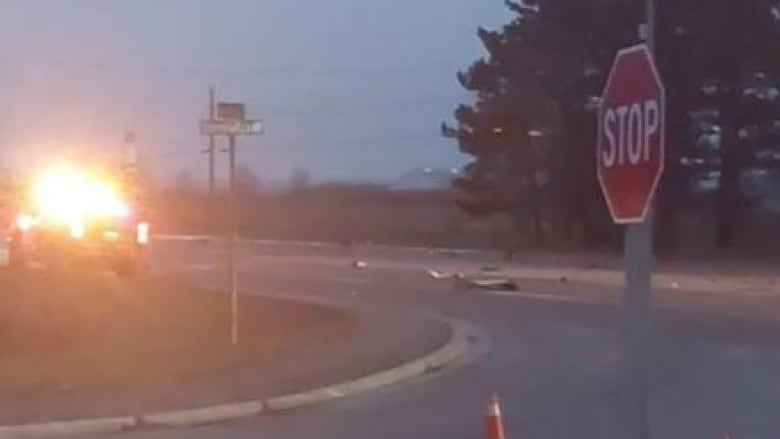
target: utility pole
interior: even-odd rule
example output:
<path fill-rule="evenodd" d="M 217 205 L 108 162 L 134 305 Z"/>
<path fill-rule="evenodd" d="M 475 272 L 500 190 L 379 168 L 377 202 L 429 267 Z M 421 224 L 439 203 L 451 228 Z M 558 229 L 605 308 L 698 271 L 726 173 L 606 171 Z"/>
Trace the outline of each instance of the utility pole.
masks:
<path fill-rule="evenodd" d="M 656 9 L 655 0 L 645 0 L 645 14 L 647 25 L 647 33 L 645 42 L 650 50 L 650 51 L 655 57 L 656 45 Z"/>

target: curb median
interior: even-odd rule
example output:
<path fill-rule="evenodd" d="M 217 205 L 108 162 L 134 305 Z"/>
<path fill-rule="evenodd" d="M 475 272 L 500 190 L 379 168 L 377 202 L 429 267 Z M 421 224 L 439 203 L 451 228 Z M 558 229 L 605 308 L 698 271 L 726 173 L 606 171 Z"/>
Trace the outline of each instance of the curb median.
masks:
<path fill-rule="evenodd" d="M 91 434 L 112 433 L 128 429 L 136 425 L 136 420 L 131 416 L 119 416 L 113 417 L 64 421 L 6 426 L 0 426 L 0 438 L 4 439 L 9 438 L 38 438 L 80 434 Z"/>
<path fill-rule="evenodd" d="M 487 336 L 474 326 L 464 321 L 445 319 L 452 331 L 450 339 L 436 351 L 412 361 L 377 373 L 352 380 L 311 390 L 259 400 L 232 403 L 200 408 L 149 413 L 138 415 L 0 426 L 0 439 L 13 438 L 37 438 L 66 436 L 80 434 L 102 434 L 148 428 L 166 428 L 185 427 L 222 422 L 317 404 L 374 390 L 436 372 L 465 359 L 487 343 Z"/>

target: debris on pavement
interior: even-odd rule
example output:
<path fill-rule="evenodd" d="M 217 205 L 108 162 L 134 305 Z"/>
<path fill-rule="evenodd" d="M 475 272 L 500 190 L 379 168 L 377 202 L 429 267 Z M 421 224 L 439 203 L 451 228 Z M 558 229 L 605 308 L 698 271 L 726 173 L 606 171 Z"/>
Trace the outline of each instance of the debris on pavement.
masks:
<path fill-rule="evenodd" d="M 451 279 L 455 278 L 464 277 L 463 273 L 455 272 L 450 273 L 429 269 L 427 272 L 432 278 L 437 279 Z"/>
<path fill-rule="evenodd" d="M 487 275 L 483 272 L 477 275 L 469 275 L 459 272 L 446 272 L 430 269 L 426 272 L 433 278 L 439 280 L 454 280 L 454 286 L 456 290 L 473 289 L 500 290 L 503 291 L 513 291 L 518 289 L 516 282 L 512 279 L 504 276 L 500 276 L 493 274 Z"/>
<path fill-rule="evenodd" d="M 472 286 L 480 289 L 502 291 L 518 291 L 518 285 L 514 280 L 507 278 L 502 278 L 497 277 L 497 278 L 468 279 L 467 280 Z"/>

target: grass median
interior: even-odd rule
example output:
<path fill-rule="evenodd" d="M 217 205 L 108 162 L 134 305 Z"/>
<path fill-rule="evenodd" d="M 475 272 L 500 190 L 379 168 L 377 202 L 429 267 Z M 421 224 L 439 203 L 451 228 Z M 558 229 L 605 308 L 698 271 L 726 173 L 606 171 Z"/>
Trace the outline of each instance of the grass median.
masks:
<path fill-rule="evenodd" d="M 228 295 L 194 290 L 179 285 L 146 280 L 122 281 L 100 273 L 50 273 L 43 270 L 21 274 L 0 273 L 0 424 L 143 412 L 152 409 L 165 409 L 216 403 L 259 396 L 265 381 L 273 379 L 263 372 L 288 362 L 294 365 L 296 357 L 311 357 L 311 352 L 325 353 L 330 346 L 337 351 L 350 343 L 357 330 L 358 321 L 344 310 L 275 299 L 241 296 L 241 340 L 236 348 L 229 345 L 230 309 Z"/>

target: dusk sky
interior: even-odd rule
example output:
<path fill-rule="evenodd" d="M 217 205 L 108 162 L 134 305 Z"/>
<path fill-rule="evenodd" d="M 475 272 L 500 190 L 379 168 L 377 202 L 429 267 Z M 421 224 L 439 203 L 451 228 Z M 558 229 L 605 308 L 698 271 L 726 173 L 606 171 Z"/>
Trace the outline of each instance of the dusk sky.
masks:
<path fill-rule="evenodd" d="M 254 168 L 263 179 L 284 179 L 294 167 L 310 169 L 315 180 L 344 179 L 387 181 L 414 167 L 452 167 L 464 162 L 451 141 L 439 138 L 438 127 L 467 96 L 455 81 L 455 73 L 484 53 L 474 32 L 479 25 L 494 29 L 512 17 L 501 0 L 330 0 L 320 1 L 268 0 L 20 0 L 4 2 L 0 25 L 2 104 L 0 108 L 0 155 L 7 166 L 22 167 L 68 148 L 117 149 L 126 128 L 138 132 L 138 149 L 157 175 L 172 175 L 186 168 L 198 177 L 204 172 L 205 158 L 199 151 L 206 142 L 198 133 L 197 122 L 206 114 L 208 84 L 215 84 L 219 99 L 246 102 L 249 114 L 266 120 L 267 135 L 239 140 L 240 161 Z"/>

